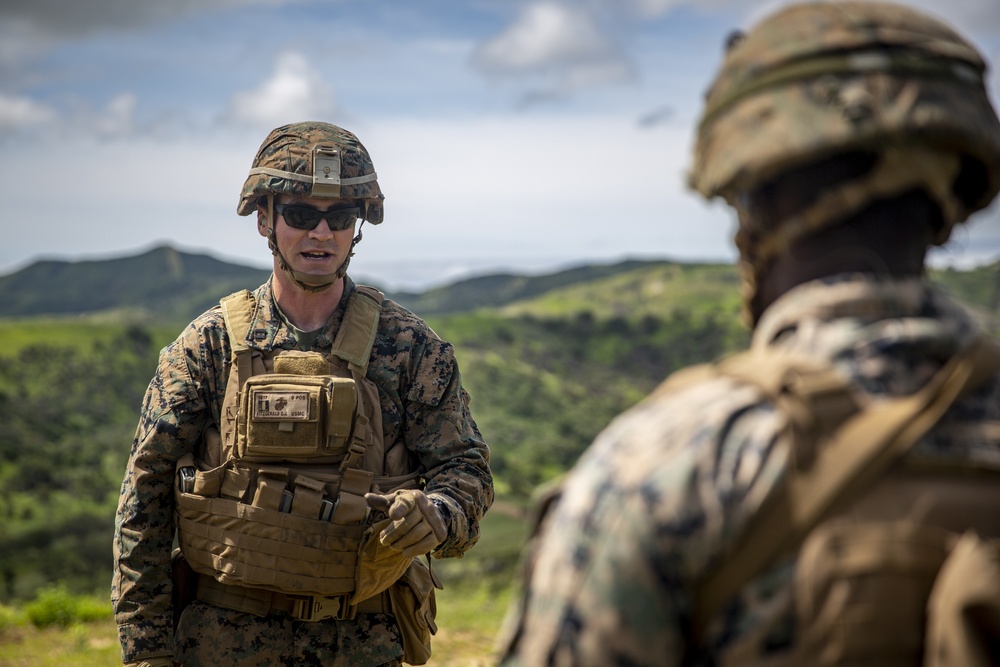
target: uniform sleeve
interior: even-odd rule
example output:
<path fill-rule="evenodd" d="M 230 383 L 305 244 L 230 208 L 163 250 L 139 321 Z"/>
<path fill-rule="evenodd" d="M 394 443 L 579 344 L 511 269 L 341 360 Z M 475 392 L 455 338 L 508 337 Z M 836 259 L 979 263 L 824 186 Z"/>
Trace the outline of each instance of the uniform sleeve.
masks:
<path fill-rule="evenodd" d="M 528 548 L 524 591 L 508 616 L 501 642 L 504 667 L 554 665 L 594 666 L 598 665 L 671 666 L 685 664 L 686 655 L 698 647 L 687 645 L 696 589 L 779 478 L 784 458 L 775 454 L 775 434 L 781 432 L 781 420 L 769 406 L 761 403 L 759 391 L 724 378 L 681 391 L 654 395 L 611 423 L 567 475 L 561 496 Z"/>
<path fill-rule="evenodd" d="M 501 639 L 502 667 L 522 667 L 550 665 L 597 666 L 646 666 L 669 667 L 679 665 L 683 651 L 682 622 L 684 602 L 679 563 L 657 540 L 655 527 L 650 520 L 649 499 L 640 494 L 624 494 L 600 479 L 599 469 L 580 469 L 569 479 L 563 497 L 557 502 L 526 551 L 523 589 L 507 617 Z"/>
<path fill-rule="evenodd" d="M 125 662 L 172 653 L 172 619 L 170 559 L 175 530 L 173 514 L 173 476 L 177 459 L 194 449 L 208 419 L 201 369 L 205 367 L 201 355 L 204 348 L 195 329 L 190 326 L 181 337 L 161 352 L 157 370 L 146 392 L 135 437 L 123 480 L 115 522 L 112 600 Z"/>
<path fill-rule="evenodd" d="M 451 344 L 431 337 L 425 345 L 405 399 L 405 438 L 408 448 L 416 454 L 427 483 L 424 491 L 448 509 L 449 537 L 433 552 L 436 557 L 459 557 L 476 543 L 479 537 L 481 519 L 493 501 L 494 493 L 492 476 L 489 466 L 489 450 L 470 412 L 470 397 L 462 386 L 461 377 Z"/>

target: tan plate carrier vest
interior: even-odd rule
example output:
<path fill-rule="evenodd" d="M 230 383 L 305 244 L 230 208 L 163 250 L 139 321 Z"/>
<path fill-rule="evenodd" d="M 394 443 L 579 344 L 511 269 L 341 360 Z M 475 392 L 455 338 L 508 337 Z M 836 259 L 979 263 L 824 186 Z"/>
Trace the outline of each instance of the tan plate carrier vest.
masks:
<path fill-rule="evenodd" d="M 950 361 L 917 393 L 904 397 L 867 400 L 859 396 L 849 381 L 827 364 L 770 349 L 749 351 L 668 380 L 660 391 L 670 391 L 710 375 L 732 377 L 758 387 L 789 419 L 782 437 L 791 454 L 785 481 L 774 491 L 734 545 L 697 588 L 689 640 L 696 648 L 714 615 L 753 578 L 792 555 L 796 561 L 794 585 L 770 602 L 795 614 L 782 614 L 726 649 L 716 664 L 768 667 L 811 665 L 975 667 L 1000 663 L 1000 465 L 917 463 L 900 458 L 938 422 L 958 397 L 995 378 L 1000 368 L 1000 346 L 984 336 Z M 976 423 L 968 437 L 996 442 L 1000 435 L 1000 422 Z M 779 625 L 793 617 L 793 645 L 773 644 L 788 632 Z"/>
<path fill-rule="evenodd" d="M 351 295 L 330 356 L 294 351 L 262 353 L 247 346 L 248 329 L 255 306 L 253 294 L 244 290 L 222 299 L 221 305 L 233 353 L 222 411 L 221 430 L 213 426 L 205 433 L 203 459 L 196 462 L 190 455 L 178 463 L 178 470 L 195 465 L 193 484 L 186 493 L 175 483 L 176 519 L 181 550 L 192 569 L 201 574 L 199 597 L 219 605 L 263 615 L 275 608 L 279 594 L 303 595 L 307 609 L 292 609 L 290 613 L 303 620 L 351 618 L 360 611 L 389 611 L 381 605 L 364 605 L 402 578 L 425 580 L 423 563 L 382 547 L 376 536 L 389 520 L 371 524 L 364 493 L 419 487 L 418 475 L 408 470 L 406 445 L 401 441 L 386 453 L 377 387 L 365 376 L 378 322 L 383 294 L 371 287 L 359 286 Z"/>

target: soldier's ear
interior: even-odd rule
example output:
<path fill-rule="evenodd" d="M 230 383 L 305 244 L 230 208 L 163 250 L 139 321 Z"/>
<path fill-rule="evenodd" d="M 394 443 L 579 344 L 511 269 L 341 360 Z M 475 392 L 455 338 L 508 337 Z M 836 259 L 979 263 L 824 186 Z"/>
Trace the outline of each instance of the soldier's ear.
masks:
<path fill-rule="evenodd" d="M 258 203 L 257 208 L 257 223 L 258 231 L 261 236 L 267 237 L 269 233 L 269 228 L 266 210 L 264 206 Z"/>

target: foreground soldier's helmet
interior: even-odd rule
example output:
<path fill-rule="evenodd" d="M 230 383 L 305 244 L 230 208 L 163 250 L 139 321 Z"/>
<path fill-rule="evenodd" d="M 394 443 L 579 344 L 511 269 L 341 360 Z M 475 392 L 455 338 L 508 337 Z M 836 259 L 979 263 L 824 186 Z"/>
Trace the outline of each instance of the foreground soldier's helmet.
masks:
<path fill-rule="evenodd" d="M 353 133 L 331 124 L 320 122 L 300 122 L 279 127 L 273 130 L 260 146 L 242 190 L 236 213 L 242 216 L 250 215 L 260 203 L 265 206 L 270 227 L 268 234 L 269 245 L 281 268 L 303 289 L 316 291 L 328 288 L 346 273 L 354 247 L 362 238 L 360 230 L 352 242 L 352 251 L 341 267 L 334 273 L 323 276 L 306 275 L 292 270 L 279 250 L 272 222 L 274 218 L 274 196 L 284 194 L 336 199 L 350 199 L 359 202 L 362 220 L 379 225 L 383 219 L 383 196 L 377 181 L 377 176 L 368 152 Z"/>
<path fill-rule="evenodd" d="M 708 198 L 721 197 L 742 213 L 746 196 L 779 175 L 843 152 L 862 150 L 878 154 L 879 159 L 867 174 L 823 193 L 795 219 L 779 225 L 770 238 L 737 238 L 750 292 L 762 267 L 796 238 L 860 212 L 875 201 L 894 197 L 920 187 L 940 205 L 945 224 L 934 242 L 946 243 L 955 224 L 988 205 L 1000 189 L 1000 123 L 984 89 L 985 64 L 977 50 L 948 26 L 913 9 L 894 4 L 870 2 L 818 2 L 792 6 L 772 14 L 740 39 L 735 39 L 706 98 L 689 179 L 692 187 Z"/>
<path fill-rule="evenodd" d="M 364 219 L 373 225 L 383 221 L 383 198 L 371 159 L 366 149 L 353 133 L 331 124 L 319 122 L 302 122 L 275 128 L 260 146 L 242 190 L 237 212 L 242 216 L 251 214 L 262 196 L 284 194 L 361 200 L 365 206 Z"/>

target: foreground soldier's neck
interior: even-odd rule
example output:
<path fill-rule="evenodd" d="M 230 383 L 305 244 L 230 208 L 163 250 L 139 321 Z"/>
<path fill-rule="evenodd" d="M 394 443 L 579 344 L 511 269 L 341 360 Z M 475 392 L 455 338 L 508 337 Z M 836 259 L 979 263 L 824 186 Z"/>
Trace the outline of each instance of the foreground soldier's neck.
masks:
<path fill-rule="evenodd" d="M 281 311 L 294 326 L 306 332 L 314 331 L 324 326 L 338 306 L 344 292 L 344 279 L 340 278 L 328 288 L 321 291 L 308 291 L 295 284 L 285 272 L 275 267 L 272 282 L 273 296 Z"/>

